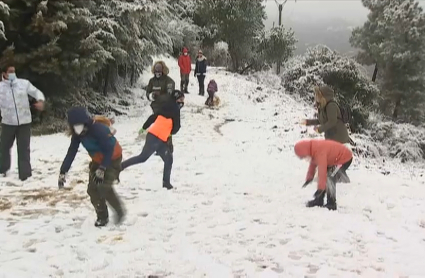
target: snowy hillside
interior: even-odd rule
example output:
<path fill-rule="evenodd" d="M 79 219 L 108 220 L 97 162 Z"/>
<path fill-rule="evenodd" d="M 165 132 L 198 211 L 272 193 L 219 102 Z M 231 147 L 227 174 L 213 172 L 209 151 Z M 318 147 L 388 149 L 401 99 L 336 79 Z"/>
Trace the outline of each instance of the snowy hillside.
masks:
<path fill-rule="evenodd" d="M 197 82 L 192 76 L 185 106 L 182 111 L 182 129 L 173 139 L 175 148 L 172 181 L 177 190 L 167 191 L 161 188 L 163 162 L 155 155 L 145 163 L 125 170 L 116 189 L 125 202 L 129 214 L 121 227 L 110 226 L 100 229 L 94 227 L 95 215 L 86 193 L 88 156 L 82 147 L 69 174 L 66 192 L 57 190 L 58 171 L 70 140 L 62 134 L 32 138 L 33 178 L 24 185 L 17 181 L 16 162 L 10 177 L 0 179 L 0 277 L 219 277 L 425 277 L 423 262 L 425 255 L 425 193 L 423 172 L 387 161 L 384 167 L 373 160 L 356 160 L 348 172 L 352 183 L 338 185 L 338 211 L 334 212 L 321 208 L 307 209 L 304 203 L 312 197 L 315 185 L 301 189 L 307 169 L 307 163 L 296 158 L 293 152 L 294 142 L 311 134 L 296 123 L 313 112 L 305 104 L 284 95 L 276 90 L 219 69 L 209 68 L 207 79 L 214 78 L 217 82 L 222 105 L 219 110 L 206 109 L 203 105 L 205 99 L 197 96 Z M 144 142 L 136 141 L 137 133 L 151 109 L 136 95 L 144 92 L 136 89 L 134 117 L 117 119 L 117 137 L 123 147 L 125 159 L 140 152 Z M 176 61 L 166 59 L 173 79 L 179 84 L 179 73 Z M 13 153 L 15 163 L 17 150 L 14 146 Z M 149 74 L 141 79 L 146 84 Z"/>

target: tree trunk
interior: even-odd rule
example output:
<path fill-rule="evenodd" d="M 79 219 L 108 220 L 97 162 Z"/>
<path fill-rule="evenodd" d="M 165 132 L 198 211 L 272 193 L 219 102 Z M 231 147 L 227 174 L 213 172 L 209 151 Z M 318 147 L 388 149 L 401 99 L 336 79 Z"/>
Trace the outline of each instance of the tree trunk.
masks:
<path fill-rule="evenodd" d="M 103 91 L 103 95 L 106 96 L 107 96 L 107 91 L 109 82 L 110 72 L 110 68 L 109 64 L 106 68 L 106 72 L 104 82 Z"/>
<path fill-rule="evenodd" d="M 401 97 L 399 97 L 401 96 L 397 97 L 395 104 L 394 110 L 393 111 L 392 120 L 395 121 L 397 120 L 399 114 L 399 110 L 401 105 Z"/>

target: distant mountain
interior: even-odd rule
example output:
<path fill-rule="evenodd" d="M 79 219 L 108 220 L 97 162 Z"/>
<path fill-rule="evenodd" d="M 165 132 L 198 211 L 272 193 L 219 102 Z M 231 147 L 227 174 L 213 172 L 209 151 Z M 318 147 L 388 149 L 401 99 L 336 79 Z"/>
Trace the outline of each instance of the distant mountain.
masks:
<path fill-rule="evenodd" d="M 294 30 L 296 38 L 298 39 L 296 54 L 303 54 L 307 48 L 318 44 L 322 44 L 326 45 L 332 49 L 344 54 L 355 55 L 356 49 L 350 46 L 349 40 L 352 31 L 355 26 L 351 23 L 343 19 L 335 18 L 331 18 L 326 20 L 319 20 L 315 21 L 287 20 L 283 22 L 285 27 L 290 27 Z"/>

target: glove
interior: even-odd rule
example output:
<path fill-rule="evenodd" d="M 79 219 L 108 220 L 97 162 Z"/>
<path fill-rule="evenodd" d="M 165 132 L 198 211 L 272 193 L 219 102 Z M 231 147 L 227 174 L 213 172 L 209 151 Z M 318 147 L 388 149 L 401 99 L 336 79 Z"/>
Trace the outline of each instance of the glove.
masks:
<path fill-rule="evenodd" d="M 145 131 L 145 129 L 143 128 L 141 128 L 138 133 L 140 135 L 142 135 Z"/>
<path fill-rule="evenodd" d="M 60 174 L 58 180 L 58 188 L 61 189 L 63 188 L 66 181 L 66 179 L 65 174 Z"/>
<path fill-rule="evenodd" d="M 308 185 L 314 180 L 312 179 L 307 180 L 303 185 L 302 188 L 304 188 Z"/>
<path fill-rule="evenodd" d="M 95 174 L 93 178 L 93 182 L 97 185 L 99 185 L 103 183 L 104 181 L 104 176 L 105 168 L 103 167 L 99 167 L 95 172 Z"/>

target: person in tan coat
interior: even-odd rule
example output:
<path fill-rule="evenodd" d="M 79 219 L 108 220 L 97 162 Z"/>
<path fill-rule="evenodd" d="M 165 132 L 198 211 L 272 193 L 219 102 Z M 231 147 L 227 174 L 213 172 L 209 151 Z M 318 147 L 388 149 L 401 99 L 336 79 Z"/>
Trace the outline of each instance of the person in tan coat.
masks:
<path fill-rule="evenodd" d="M 315 100 L 317 104 L 318 108 L 318 119 L 305 119 L 300 123 L 309 126 L 315 126 L 315 131 L 319 133 L 324 133 L 325 139 L 332 140 L 336 141 L 343 144 L 351 142 L 350 140 L 347 127 L 343 121 L 342 117 L 341 112 L 338 105 L 334 100 L 334 91 L 328 86 L 317 86 L 314 88 L 315 96 Z"/>

